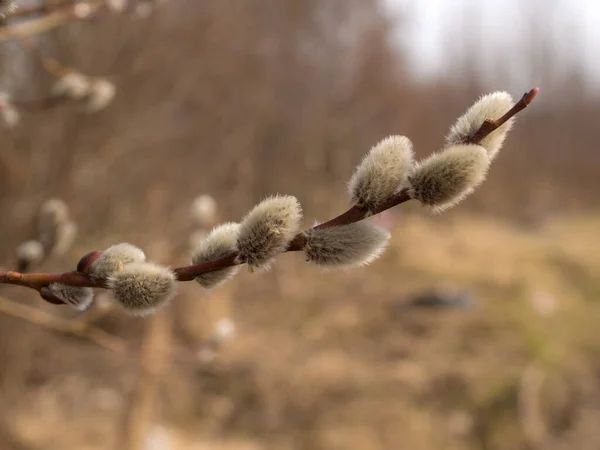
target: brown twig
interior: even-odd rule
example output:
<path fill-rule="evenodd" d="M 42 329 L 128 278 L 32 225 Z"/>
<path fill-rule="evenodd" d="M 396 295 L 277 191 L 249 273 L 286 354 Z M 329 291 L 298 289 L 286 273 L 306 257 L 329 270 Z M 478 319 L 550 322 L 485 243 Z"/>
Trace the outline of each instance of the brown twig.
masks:
<path fill-rule="evenodd" d="M 19 18 L 23 18 L 30 15 L 42 15 L 50 13 L 65 7 L 73 6 L 73 0 L 62 0 L 59 2 L 53 2 L 52 4 L 40 3 L 32 5 L 22 6 L 19 7 L 13 11 L 5 15 L 4 20 L 8 21 Z"/>
<path fill-rule="evenodd" d="M 43 111 L 54 107 L 66 101 L 66 98 L 61 96 L 51 96 L 47 97 L 33 100 L 12 100 L 11 103 L 16 107 L 21 110 L 30 112 L 39 111 Z"/>
<path fill-rule="evenodd" d="M 156 405 L 161 384 L 171 365 L 171 344 L 172 336 L 170 314 L 166 313 L 154 315 L 147 323 L 139 355 L 140 359 L 140 373 L 130 397 L 123 422 L 123 427 L 120 445 L 121 450 L 142 450 L 147 448 L 146 439 L 152 425 L 156 419 Z"/>
<path fill-rule="evenodd" d="M 0 42 L 15 39 L 25 36 L 30 36 L 43 33 L 76 20 L 88 20 L 110 12 L 104 0 L 89 0 L 79 3 L 80 7 L 84 4 L 91 8 L 91 13 L 85 17 L 81 17 L 77 15 L 77 4 L 72 0 L 64 0 L 50 5 L 38 4 L 19 8 L 12 12 L 5 15 L 3 23 L 0 23 Z M 129 14 L 133 14 L 141 2 L 130 2 L 122 13 Z M 19 19 L 14 22 L 13 19 Z"/>
<path fill-rule="evenodd" d="M 72 3 L 67 6 L 62 6 L 45 15 L 29 20 L 6 24 L 0 28 L 0 42 L 13 40 L 44 33 L 75 20 L 90 19 L 94 17 L 100 10 L 104 2 L 97 0 L 87 2 L 93 11 L 85 18 L 78 17 L 76 8 L 77 4 Z"/>
<path fill-rule="evenodd" d="M 10 271 L 5 273 L 0 271 L 0 283 L 16 284 L 38 290 L 38 291 L 52 283 L 60 283 L 75 286 L 106 287 L 105 280 L 97 280 L 76 271 L 60 274 L 24 274 Z M 411 199 L 407 190 L 403 189 L 374 211 L 370 212 L 365 209 L 355 206 L 338 216 L 317 226 L 319 228 L 349 224 L 360 221 L 372 215 L 377 214 L 403 203 Z M 478 143 L 530 104 L 540 91 L 537 87 L 528 92 L 506 113 L 500 118 L 494 121 L 485 121 L 478 130 L 468 142 L 474 144 Z M 199 264 L 175 268 L 174 271 L 179 281 L 190 281 L 200 274 L 209 272 L 236 265 L 236 252 L 225 257 L 215 260 Z M 306 239 L 302 231 L 289 244 L 287 251 L 297 251 L 302 250 Z"/>

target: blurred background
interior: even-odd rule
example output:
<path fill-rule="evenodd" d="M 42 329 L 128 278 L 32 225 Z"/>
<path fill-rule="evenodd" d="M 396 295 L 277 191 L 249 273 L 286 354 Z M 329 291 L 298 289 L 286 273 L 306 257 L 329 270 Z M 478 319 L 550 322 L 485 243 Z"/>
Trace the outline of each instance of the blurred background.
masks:
<path fill-rule="evenodd" d="M 236 220 L 269 193 L 295 194 L 304 207 L 306 227 L 347 209 L 345 186 L 355 166 L 372 145 L 391 133 L 410 137 L 420 158 L 442 147 L 448 128 L 481 94 L 506 89 L 516 98 L 537 85 L 542 89 L 538 100 L 521 113 L 485 184 L 458 207 L 440 216 L 409 203 L 383 214 L 379 220 L 393 231 L 391 245 L 383 257 L 367 268 L 327 273 L 308 266 L 297 254 L 282 255 L 271 272 L 250 274 L 246 270 L 222 288 L 207 292 L 194 283 L 183 283 L 172 305 L 151 318 L 130 318 L 100 295 L 96 306 L 84 315 L 42 302 L 33 290 L 0 286 L 0 449 L 47 449 L 242 450 L 275 449 L 597 449 L 600 436 L 600 342 L 596 333 L 600 316 L 600 230 L 597 135 L 600 121 L 599 6 L 591 0 L 461 0 L 176 0 L 116 2 L 83 1 L 23 1 L 21 12 L 0 22 L 0 87 L 19 111 L 20 123 L 0 130 L 0 266 L 14 270 L 18 245 L 36 235 L 36 214 L 44 201 L 58 196 L 67 203 L 78 233 L 69 250 L 46 259 L 35 271 L 72 271 L 82 254 L 124 241 L 141 246 L 152 259 L 175 267 L 189 262 L 189 241 L 218 221 Z M 90 115 L 78 100 L 56 101 L 51 94 L 64 68 L 109 81 L 117 88 L 112 104 Z M 194 226 L 189 209 L 199 194 L 213 197 L 216 207 L 202 224 Z"/>

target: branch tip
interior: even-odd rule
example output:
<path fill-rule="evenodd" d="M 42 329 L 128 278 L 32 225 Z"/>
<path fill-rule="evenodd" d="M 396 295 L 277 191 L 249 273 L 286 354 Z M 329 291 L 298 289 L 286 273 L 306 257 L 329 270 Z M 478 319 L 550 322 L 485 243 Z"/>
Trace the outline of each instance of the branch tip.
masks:
<path fill-rule="evenodd" d="M 537 87 L 533 88 L 529 92 L 525 93 L 522 99 L 524 103 L 526 106 L 530 104 L 536 97 L 539 93 L 540 89 Z"/>

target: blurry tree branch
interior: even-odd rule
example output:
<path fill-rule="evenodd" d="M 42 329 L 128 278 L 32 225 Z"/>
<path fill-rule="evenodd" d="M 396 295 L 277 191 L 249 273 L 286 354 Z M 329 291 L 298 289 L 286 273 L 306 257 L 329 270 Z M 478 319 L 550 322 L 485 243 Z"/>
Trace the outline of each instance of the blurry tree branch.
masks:
<path fill-rule="evenodd" d="M 71 0 L 61 0 L 49 3 L 43 2 L 30 5 L 22 5 L 13 11 L 5 15 L 5 20 L 22 19 L 28 16 L 33 15 L 37 17 L 46 14 L 74 6 L 74 2 Z M 96 3 L 103 4 L 103 0 L 95 0 Z"/>
<path fill-rule="evenodd" d="M 109 333 L 93 325 L 95 320 L 107 311 L 93 310 L 76 319 L 67 319 L 56 316 L 40 309 L 10 300 L 0 296 L 0 313 L 52 330 L 62 333 L 71 334 L 85 339 L 109 351 L 122 355 L 135 356 L 138 351 L 128 340 Z M 196 365 L 206 363 L 202 358 L 205 350 L 212 352 L 217 351 L 222 343 L 229 336 L 218 336 L 219 323 L 214 334 L 205 342 L 201 343 L 198 350 L 175 347 L 170 344 L 159 353 L 164 356 L 167 352 L 169 357 L 165 359 L 185 364 Z M 154 356 L 143 356 L 149 352 L 147 341 L 152 333 L 152 325 L 145 330 L 147 335 L 142 346 L 141 357 L 154 362 Z M 158 328 L 164 325 L 157 325 Z"/>
<path fill-rule="evenodd" d="M 88 0 L 79 2 L 67 1 L 59 1 L 48 4 L 44 2 L 34 5 L 19 8 L 5 12 L 0 23 L 0 42 L 17 41 L 34 57 L 39 60 L 44 70 L 58 79 L 48 96 L 33 100 L 15 99 L 8 93 L 0 93 L 0 118 L 6 127 L 14 127 L 19 123 L 21 117 L 19 110 L 31 111 L 44 110 L 70 99 L 84 101 L 87 113 L 100 111 L 110 104 L 115 96 L 116 88 L 112 82 L 101 77 L 86 76 L 52 58 L 41 53 L 33 41 L 33 37 L 74 21 L 94 19 L 108 14 L 133 14 L 139 17 L 145 17 L 153 11 L 156 1 L 152 0 L 138 0 L 134 1 L 120 0 Z"/>
<path fill-rule="evenodd" d="M 170 351 L 172 337 L 170 314 L 166 313 L 155 315 L 147 322 L 139 355 L 140 359 L 140 372 L 126 410 L 122 433 L 121 444 L 123 450 L 142 450 L 146 448 L 145 439 L 155 419 L 154 415 L 156 411 L 155 405 L 160 384 L 171 364 Z"/>
<path fill-rule="evenodd" d="M 85 338 L 98 345 L 108 350 L 121 354 L 128 354 L 130 347 L 129 343 L 121 338 L 108 333 L 92 326 L 87 321 L 75 320 L 70 320 L 58 317 L 34 307 L 29 306 L 22 304 L 0 297 L 0 312 L 29 322 L 47 328 L 64 333 L 70 333 Z"/>
<path fill-rule="evenodd" d="M 0 26 L 0 41 L 6 41 L 25 38 L 26 37 L 44 33 L 75 20 L 91 19 L 95 15 L 102 10 L 104 2 L 100 0 L 91 0 L 84 3 L 71 3 L 64 6 L 58 6 L 52 9 L 44 15 L 26 20 L 21 20 L 17 22 L 13 23 L 9 21 Z M 32 8 L 26 11 L 30 14 L 34 12 L 44 12 L 39 6 L 36 11 Z M 19 14 L 18 9 L 12 16 Z M 11 15 L 6 18 L 10 19 Z"/>

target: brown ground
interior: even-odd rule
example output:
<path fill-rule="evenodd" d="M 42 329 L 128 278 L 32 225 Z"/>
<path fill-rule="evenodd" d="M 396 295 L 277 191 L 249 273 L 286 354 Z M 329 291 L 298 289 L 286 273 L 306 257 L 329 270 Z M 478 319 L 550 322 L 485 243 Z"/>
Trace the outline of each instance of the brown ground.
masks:
<path fill-rule="evenodd" d="M 175 361 L 161 383 L 158 405 L 161 425 L 153 431 L 154 448 L 237 450 L 271 449 L 454 449 L 597 448 L 600 393 L 597 388 L 599 343 L 596 332 L 600 312 L 599 247 L 597 237 L 600 217 L 559 219 L 534 231 L 489 219 L 470 216 L 432 217 L 408 215 L 395 225 L 391 249 L 369 268 L 340 272 L 322 272 L 307 266 L 298 255 L 284 255 L 273 271 L 262 274 L 243 273 L 230 286 L 202 299 L 196 286 L 187 285 L 171 311 L 176 311 L 176 348 L 193 346 L 220 315 L 231 315 L 239 328 L 235 339 L 227 343 L 212 366 Z M 1 358 L 12 363 L 3 378 L 3 403 L 8 426 L 2 449 L 114 449 L 129 393 L 137 381 L 131 358 L 124 358 L 85 340 L 53 332 L 18 320 L 3 318 L 3 337 L 16 336 Z M 474 291 L 474 309 L 422 309 L 405 307 L 410 295 L 433 286 Z M 141 320 L 125 318 L 118 311 L 97 324 L 136 342 Z M 159 446 L 161 439 L 171 440 L 173 447 Z"/>

